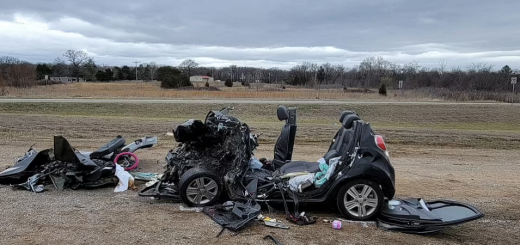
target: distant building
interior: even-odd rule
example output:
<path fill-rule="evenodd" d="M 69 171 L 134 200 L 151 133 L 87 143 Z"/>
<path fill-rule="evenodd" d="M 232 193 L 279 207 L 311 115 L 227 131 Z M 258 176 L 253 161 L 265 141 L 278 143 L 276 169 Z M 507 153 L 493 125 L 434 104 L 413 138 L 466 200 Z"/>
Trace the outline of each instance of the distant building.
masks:
<path fill-rule="evenodd" d="M 212 77 L 203 75 L 198 75 L 194 76 L 191 76 L 190 78 L 190 82 L 212 82 L 215 80 Z"/>
<path fill-rule="evenodd" d="M 75 77 L 50 77 L 50 80 L 53 81 L 64 83 L 70 83 L 77 82 Z M 79 82 L 85 82 L 85 80 L 81 78 L 79 78 Z"/>

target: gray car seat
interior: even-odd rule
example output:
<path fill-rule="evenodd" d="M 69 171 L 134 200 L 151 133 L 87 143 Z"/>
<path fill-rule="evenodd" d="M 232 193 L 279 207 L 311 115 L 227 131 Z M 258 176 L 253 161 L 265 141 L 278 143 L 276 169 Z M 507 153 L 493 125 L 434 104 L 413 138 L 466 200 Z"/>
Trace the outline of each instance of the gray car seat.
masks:
<path fill-rule="evenodd" d="M 361 120 L 358 116 L 354 114 L 344 116 L 346 117 L 343 119 L 342 128 L 343 130 L 338 130 L 340 131 L 335 142 L 334 147 L 327 152 L 324 156 L 324 158 L 327 163 L 332 158 L 341 156 L 346 150 L 348 144 L 352 137 L 352 128 L 354 121 Z M 287 163 L 280 168 L 280 173 L 284 174 L 300 172 L 316 173 L 320 171 L 318 162 L 292 161 Z"/>
<path fill-rule="evenodd" d="M 294 146 L 296 131 L 296 124 L 295 115 L 292 115 L 292 119 L 288 109 L 284 106 L 279 106 L 277 109 L 277 116 L 280 121 L 286 121 L 283 127 L 275 145 L 274 152 L 274 156 L 273 163 L 279 167 L 284 165 L 288 161 L 292 160 L 292 154 Z"/>

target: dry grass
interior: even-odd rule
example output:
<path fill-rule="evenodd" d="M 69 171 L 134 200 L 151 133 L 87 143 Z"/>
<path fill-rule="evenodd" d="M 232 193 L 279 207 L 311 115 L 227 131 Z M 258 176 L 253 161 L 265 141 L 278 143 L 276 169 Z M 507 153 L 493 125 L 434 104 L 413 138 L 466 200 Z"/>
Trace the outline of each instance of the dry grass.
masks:
<path fill-rule="evenodd" d="M 388 90 L 388 97 L 380 96 L 375 89 L 367 92 L 359 88 L 348 88 L 346 92 L 341 88 L 334 88 L 330 86 L 326 89 L 317 90 L 309 88 L 286 85 L 284 90 L 279 84 L 263 84 L 251 83 L 250 87 L 242 86 L 239 82 L 235 82 L 233 87 L 226 87 L 222 81 L 210 82 L 210 87 L 217 88 L 221 91 L 211 91 L 192 89 L 162 89 L 159 82 L 140 82 L 128 81 L 126 82 L 60 84 L 45 86 L 36 86 L 28 88 L 18 88 L 12 87 L 0 89 L 0 95 L 4 98 L 118 98 L 143 98 L 166 99 L 266 99 L 293 100 L 312 100 L 316 99 L 327 100 L 342 100 L 347 101 L 351 100 L 390 101 L 484 101 L 509 102 L 513 100 L 520 103 L 520 94 L 513 95 L 512 93 L 502 92 L 470 91 L 455 91 L 439 88 L 426 88 L 406 91 Z M 205 88 L 205 82 L 193 82 L 194 88 Z"/>
<path fill-rule="evenodd" d="M 340 111 L 348 109 L 357 111 L 363 120 L 370 122 L 376 132 L 385 136 L 386 140 L 392 147 L 396 145 L 410 145 L 462 147 L 474 147 L 490 149 L 515 149 L 520 143 L 520 128 L 518 124 L 520 117 L 520 107 L 496 105 L 362 105 L 357 104 L 344 106 L 328 105 L 291 105 L 298 107 L 298 129 L 296 141 L 300 144 L 327 144 L 339 127 L 338 118 Z M 75 138 L 87 139 L 95 136 L 107 140 L 117 134 L 122 134 L 133 137 L 139 137 L 142 133 L 162 136 L 176 124 L 191 118 L 203 119 L 207 111 L 221 108 L 225 106 L 235 106 L 234 115 L 248 123 L 254 132 L 265 133 L 261 138 L 261 143 L 273 143 L 278 135 L 282 123 L 276 119 L 276 104 L 264 104 L 260 105 L 248 104 L 165 104 L 111 103 L 107 104 L 85 103 L 0 103 L 0 110 L 0 137 L 7 138 L 15 137 L 21 140 L 47 139 L 54 134 L 65 134 Z"/>
<path fill-rule="evenodd" d="M 186 91 L 161 89 L 158 82 L 141 83 L 129 82 L 123 83 L 86 83 L 64 84 L 48 86 L 37 86 L 23 89 L 15 88 L 9 88 L 9 97 L 40 98 L 155 98 L 170 99 L 174 98 L 185 99 L 217 98 L 230 99 L 238 98 L 271 99 L 308 99 L 353 100 L 397 100 L 396 96 L 383 97 L 376 93 L 364 93 L 344 92 L 336 89 L 332 90 L 317 90 L 305 88 L 298 88 L 288 87 L 284 90 L 280 90 L 272 86 L 268 86 L 247 88 L 242 86 L 229 88 L 225 87 L 217 87 L 223 91 Z M 407 98 L 413 100 L 421 100 L 421 98 Z"/>
<path fill-rule="evenodd" d="M 520 100 L 520 93 L 513 94 L 512 92 L 505 92 L 483 91 L 462 91 L 452 90 L 445 88 L 423 88 L 411 91 L 407 91 L 407 95 L 412 97 L 435 98 L 441 98 L 445 100 L 458 101 L 493 101 L 504 102 L 509 103 L 513 101 L 518 103 Z"/>

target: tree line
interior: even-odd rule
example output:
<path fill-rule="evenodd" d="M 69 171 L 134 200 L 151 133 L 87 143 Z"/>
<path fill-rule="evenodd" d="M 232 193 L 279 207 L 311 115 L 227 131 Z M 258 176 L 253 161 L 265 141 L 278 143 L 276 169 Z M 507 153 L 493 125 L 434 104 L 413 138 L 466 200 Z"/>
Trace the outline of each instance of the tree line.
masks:
<path fill-rule="evenodd" d="M 32 64 L 13 57 L 0 57 L 0 85 L 23 87 L 35 85 L 37 80 L 43 80 L 46 75 L 50 77 L 75 77 L 77 82 L 81 77 L 87 81 L 107 82 L 125 80 L 161 81 L 161 86 L 167 88 L 177 88 L 191 85 L 189 77 L 193 75 L 203 75 L 210 76 L 217 80 L 232 82 L 240 82 L 245 85 L 258 82 L 272 84 L 302 86 L 316 88 L 335 88 L 342 89 L 355 87 L 360 88 L 379 88 L 383 86 L 396 89 L 399 81 L 403 81 L 404 89 L 429 88 L 445 88 L 462 91 L 510 91 L 510 78 L 517 75 L 520 71 L 511 69 L 508 64 L 496 70 L 492 65 L 481 63 L 473 63 L 464 68 L 456 67 L 448 69 L 445 61 L 441 61 L 436 68 L 422 67 L 416 60 L 405 64 L 395 64 L 381 57 L 367 57 L 359 65 L 352 67 L 346 67 L 340 64 L 303 62 L 289 69 L 271 68 L 260 68 L 232 65 L 228 67 L 206 67 L 200 66 L 192 59 L 185 60 L 179 66 L 159 65 L 154 62 L 132 66 L 125 65 L 120 67 L 96 64 L 93 58 L 88 56 L 85 52 L 78 50 L 67 50 L 62 57 L 57 58 L 51 63 Z"/>

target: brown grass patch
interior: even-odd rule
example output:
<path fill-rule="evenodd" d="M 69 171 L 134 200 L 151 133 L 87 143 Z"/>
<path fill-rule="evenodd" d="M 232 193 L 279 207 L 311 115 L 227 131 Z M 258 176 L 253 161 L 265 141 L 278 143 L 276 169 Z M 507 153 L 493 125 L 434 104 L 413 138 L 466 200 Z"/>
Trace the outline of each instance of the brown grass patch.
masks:
<path fill-rule="evenodd" d="M 337 100 L 382 100 L 395 99 L 390 97 L 386 98 L 374 93 L 344 92 L 338 89 L 318 90 L 308 88 L 294 87 L 289 86 L 285 89 L 281 89 L 273 85 L 269 86 L 253 87 L 217 87 L 222 91 L 193 90 L 187 91 L 168 89 L 161 89 L 158 82 L 139 83 L 133 82 L 127 82 L 123 83 L 86 83 L 60 84 L 49 86 L 36 86 L 24 89 L 18 88 L 9 88 L 9 97 L 40 98 L 139 98 L 188 99 L 220 98 L 227 99 L 239 98 L 264 99 L 314 99 Z M 422 100 L 419 98 L 413 98 L 413 100 Z M 199 86 L 199 88 L 204 88 L 204 86 Z"/>

